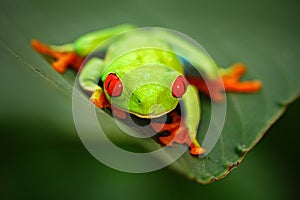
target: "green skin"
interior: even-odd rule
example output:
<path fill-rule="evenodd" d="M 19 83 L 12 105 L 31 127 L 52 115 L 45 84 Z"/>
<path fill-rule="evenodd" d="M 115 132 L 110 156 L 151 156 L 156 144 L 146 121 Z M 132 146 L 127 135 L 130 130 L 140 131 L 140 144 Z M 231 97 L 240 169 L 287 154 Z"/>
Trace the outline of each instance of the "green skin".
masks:
<path fill-rule="evenodd" d="M 79 83 L 84 90 L 91 92 L 90 100 L 100 108 L 111 108 L 113 113 L 118 117 L 122 119 L 126 118 L 128 112 L 141 118 L 156 118 L 169 113 L 173 123 L 167 124 L 151 123 L 151 127 L 156 131 L 169 131 L 171 135 L 158 137 L 163 144 L 170 145 L 174 142 L 189 144 L 191 155 L 199 155 L 204 153 L 205 149 L 201 148 L 196 139 L 196 134 L 200 119 L 200 102 L 197 88 L 201 91 L 210 96 L 212 100 L 223 101 L 222 91 L 243 92 L 250 93 L 259 91 L 262 87 L 262 83 L 256 80 L 252 81 L 240 81 L 240 77 L 245 73 L 246 68 L 241 62 L 225 69 L 219 68 L 203 49 L 182 35 L 178 33 L 161 29 L 140 29 L 123 34 L 119 34 L 134 29 L 132 25 L 125 24 L 110 28 L 85 34 L 73 43 L 60 46 L 50 46 L 50 48 L 36 40 L 32 40 L 32 47 L 40 53 L 57 59 L 51 66 L 62 74 L 68 66 L 78 69 L 84 58 L 88 57 L 90 53 L 105 52 L 104 59 L 94 57 L 86 62 L 79 74 Z M 176 54 L 184 56 L 200 72 L 207 82 L 189 76 L 189 81 L 193 84 L 188 84 L 184 78 L 184 65 Z M 184 123 L 179 125 L 180 116 L 173 111 L 179 103 L 184 112 L 182 112 Z M 98 84 L 100 79 L 105 84 L 103 89 Z"/>
<path fill-rule="evenodd" d="M 99 98 L 99 94 L 104 93 L 109 102 L 115 107 L 128 113 L 130 113 L 142 118 L 154 118 L 169 113 L 178 105 L 181 100 L 185 109 L 185 122 L 189 131 L 189 135 L 194 144 L 198 144 L 195 138 L 200 119 L 200 103 L 198 91 L 194 86 L 189 84 L 185 94 L 180 98 L 173 97 L 171 89 L 173 83 L 178 76 L 183 75 L 183 65 L 175 54 L 171 52 L 172 49 L 162 41 L 157 41 L 150 38 L 152 37 L 138 34 L 132 34 L 132 35 L 116 42 L 110 45 L 104 59 L 93 58 L 86 63 L 79 76 L 79 82 L 82 88 L 93 93 L 92 97 Z M 83 36 L 76 40 L 72 47 L 78 55 L 87 56 L 100 42 L 112 37 L 121 32 L 133 29 L 134 27 L 130 25 L 121 25 L 109 29 L 93 32 Z M 123 91 L 121 95 L 117 97 L 110 97 L 105 89 L 98 86 L 98 80 L 100 79 L 104 82 L 106 78 L 110 73 L 116 74 L 120 79 L 123 85 Z M 165 50 L 144 48 L 136 50 L 130 51 L 132 49 L 151 44 L 155 42 L 155 46 L 158 46 Z M 216 75 L 211 74 L 211 69 L 208 67 L 203 67 L 200 62 L 200 65 L 195 67 L 212 77 Z M 70 47 L 69 44 L 59 48 L 66 50 Z"/>

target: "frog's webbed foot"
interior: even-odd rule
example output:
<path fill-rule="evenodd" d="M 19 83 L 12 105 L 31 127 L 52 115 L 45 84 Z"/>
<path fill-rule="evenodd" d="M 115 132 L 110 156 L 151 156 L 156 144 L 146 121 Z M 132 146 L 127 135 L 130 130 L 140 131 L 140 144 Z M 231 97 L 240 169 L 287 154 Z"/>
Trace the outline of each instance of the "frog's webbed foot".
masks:
<path fill-rule="evenodd" d="M 150 124 L 153 129 L 157 132 L 161 132 L 168 131 L 170 134 L 166 136 L 159 136 L 158 138 L 161 143 L 168 146 L 172 146 L 174 142 L 178 143 L 183 144 L 185 143 L 189 145 L 191 154 L 196 156 L 205 153 L 205 149 L 200 146 L 196 139 L 195 138 L 192 142 L 191 140 L 188 128 L 184 122 L 181 122 L 181 116 L 177 113 L 173 111 L 173 112 L 170 113 L 171 121 L 173 122 L 164 124 L 160 123 L 152 123 Z"/>
<path fill-rule="evenodd" d="M 237 63 L 235 64 L 229 68 L 224 70 L 222 73 L 222 78 L 224 85 L 226 91 L 235 92 L 250 93 L 259 91 L 262 87 L 262 85 L 261 81 L 256 80 L 248 81 L 239 81 L 243 74 L 244 75 L 246 71 L 246 67 L 244 64 L 240 63 Z"/>
<path fill-rule="evenodd" d="M 194 139 L 192 143 L 191 143 L 189 147 L 190 147 L 190 154 L 197 156 L 205 153 L 206 151 L 205 149 L 200 146 L 196 139 Z"/>
<path fill-rule="evenodd" d="M 262 87 L 262 83 L 261 82 L 257 80 L 247 81 L 239 81 L 243 74 L 244 75 L 246 71 L 246 66 L 241 63 L 237 63 L 226 69 L 221 69 L 221 78 L 217 80 L 211 81 L 206 81 L 206 83 L 203 79 L 196 77 L 187 77 L 188 81 L 193 85 L 197 87 L 198 90 L 202 92 L 211 97 L 212 100 L 218 102 L 223 100 L 224 98 L 223 91 L 236 92 L 247 93 L 251 93 L 259 91 Z"/>
<path fill-rule="evenodd" d="M 111 110 L 115 116 L 121 119 L 126 119 L 127 115 L 125 112 L 117 108 L 112 105 L 111 104 L 106 97 L 103 91 L 103 90 L 98 88 L 98 89 L 95 90 L 90 98 L 90 101 L 95 104 L 98 108 L 103 109 L 107 108 Z"/>
<path fill-rule="evenodd" d="M 74 52 L 55 51 L 55 50 L 48 46 L 42 43 L 37 40 L 33 39 L 31 42 L 32 47 L 38 52 L 44 55 L 49 56 L 55 60 L 51 65 L 56 71 L 60 73 L 64 73 L 66 69 L 70 66 L 77 70 L 79 69 L 84 59 L 85 58 L 80 57 Z"/>
<path fill-rule="evenodd" d="M 107 108 L 111 108 L 111 105 L 107 99 L 102 89 L 98 88 L 93 92 L 93 93 L 91 97 L 90 96 L 90 101 L 95 104 L 95 105 L 101 109 Z"/>

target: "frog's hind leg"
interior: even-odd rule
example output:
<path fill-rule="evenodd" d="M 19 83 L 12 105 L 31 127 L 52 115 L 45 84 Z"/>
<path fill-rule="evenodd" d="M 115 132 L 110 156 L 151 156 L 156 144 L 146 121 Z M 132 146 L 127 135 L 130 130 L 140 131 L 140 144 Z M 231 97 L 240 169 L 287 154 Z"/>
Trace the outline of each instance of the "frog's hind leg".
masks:
<path fill-rule="evenodd" d="M 42 43 L 36 40 L 32 40 L 31 43 L 32 47 L 38 52 L 51 57 L 57 60 L 52 63 L 53 68 L 60 73 L 64 73 L 68 66 L 69 66 L 78 70 L 80 67 L 85 57 L 86 57 L 102 42 L 109 38 L 126 31 L 132 30 L 135 26 L 128 24 L 121 24 L 113 27 L 95 31 L 85 34 L 74 41 L 73 43 L 60 46 L 52 46 L 54 45 L 49 46 Z"/>
<path fill-rule="evenodd" d="M 262 85 L 261 81 L 256 80 L 248 81 L 239 81 L 243 74 L 244 75 L 246 71 L 246 66 L 241 63 L 237 63 L 226 69 L 221 69 L 222 79 L 224 84 L 225 90 L 230 92 L 234 92 L 251 93 L 259 91 L 262 87 Z"/>
<path fill-rule="evenodd" d="M 237 63 L 226 69 L 220 67 L 221 78 L 214 80 L 206 80 L 206 81 L 201 78 L 197 77 L 187 77 L 189 83 L 195 86 L 200 91 L 209 96 L 214 101 L 219 102 L 225 99 L 224 98 L 223 91 L 245 93 L 253 93 L 259 91 L 262 87 L 262 82 L 257 80 L 245 81 L 240 81 L 241 77 L 245 74 L 246 70 L 246 66 L 241 63 Z"/>
<path fill-rule="evenodd" d="M 42 43 L 37 40 L 33 39 L 31 42 L 31 47 L 32 45 L 33 49 L 42 54 L 50 57 L 55 59 L 55 61 L 51 64 L 54 69 L 58 72 L 63 74 L 68 67 L 69 66 L 77 70 L 79 69 L 84 59 L 83 57 L 78 56 L 75 52 L 71 51 L 61 51 L 55 50 L 52 48 Z"/>

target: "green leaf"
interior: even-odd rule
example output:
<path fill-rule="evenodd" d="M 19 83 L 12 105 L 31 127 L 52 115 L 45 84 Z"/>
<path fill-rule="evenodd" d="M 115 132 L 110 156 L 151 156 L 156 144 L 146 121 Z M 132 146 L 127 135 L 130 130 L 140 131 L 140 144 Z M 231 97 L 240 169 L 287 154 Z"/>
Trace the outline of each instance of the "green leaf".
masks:
<path fill-rule="evenodd" d="M 237 61 L 241 61 L 247 64 L 249 71 L 244 79 L 260 79 L 264 85 L 263 91 L 255 94 L 228 94 L 226 122 L 220 138 L 217 144 L 207 157 L 200 159 L 190 156 L 188 152 L 170 166 L 175 170 L 201 183 L 208 183 L 224 177 L 237 165 L 243 160 L 246 154 L 262 137 L 267 130 L 282 114 L 289 103 L 299 96 L 300 90 L 299 68 L 297 63 L 299 52 L 298 38 L 299 30 L 294 28 L 297 24 L 291 15 L 283 14 L 280 2 L 267 14 L 268 4 L 260 4 L 259 9 L 253 4 L 212 5 L 195 2 L 180 6 L 174 5 L 172 12 L 166 10 L 172 2 L 154 1 L 148 9 L 142 12 L 135 8 L 138 1 L 133 1 L 125 5 L 115 2 L 107 1 L 99 6 L 95 0 L 85 4 L 75 3 L 71 5 L 67 2 L 55 1 L 44 2 L 36 1 L 12 3 L 3 1 L 1 6 L 0 23 L 2 29 L 0 34 L 1 42 L 1 50 L 15 56 L 24 65 L 68 95 L 60 94 L 69 99 L 72 91 L 75 74 L 70 71 L 63 75 L 56 73 L 45 60 L 34 52 L 29 45 L 30 39 L 35 38 L 50 44 L 61 44 L 70 42 L 80 35 L 89 31 L 127 22 L 143 26 L 159 26 L 171 28 L 185 33 L 200 42 L 208 51 L 218 64 L 225 66 Z M 206 98 L 202 98 L 202 107 L 203 113 L 198 136 L 200 142 L 204 136 L 202 133 L 207 128 L 210 105 Z M 113 126 L 112 120 L 108 116 L 104 124 L 114 132 L 119 132 L 117 128 Z M 151 8 L 155 9 L 160 15 L 152 15 Z M 207 8 L 214 8 L 215 13 L 210 13 Z M 126 138 L 114 138 L 121 141 Z M 216 16 L 224 20 L 216 20 Z M 62 107 L 71 105 L 64 103 Z M 198 13 L 193 16 L 188 13 Z M 178 12 L 182 17 L 178 19 Z M 23 10 L 30 14 L 24 14 Z M 252 10 L 256 10 L 254 16 Z M 152 16 L 150 19 L 144 16 Z"/>

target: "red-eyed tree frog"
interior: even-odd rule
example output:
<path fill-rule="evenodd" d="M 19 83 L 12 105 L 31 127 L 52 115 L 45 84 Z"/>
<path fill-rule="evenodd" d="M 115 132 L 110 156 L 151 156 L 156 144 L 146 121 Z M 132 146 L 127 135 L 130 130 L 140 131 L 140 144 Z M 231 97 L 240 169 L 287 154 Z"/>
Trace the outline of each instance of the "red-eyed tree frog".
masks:
<path fill-rule="evenodd" d="M 244 65 L 240 63 L 233 65 L 226 69 L 218 68 L 222 76 L 211 76 L 208 84 L 198 78 L 186 77 L 184 73 L 184 65 L 178 56 L 172 52 L 171 47 L 163 41 L 156 41 L 150 36 L 137 34 L 117 42 L 110 45 L 103 59 L 96 57 L 88 60 L 80 71 L 79 78 L 79 82 L 83 90 L 91 92 L 90 101 L 100 108 L 109 108 L 121 119 L 127 118 L 129 113 L 141 118 L 155 118 L 167 114 L 171 116 L 173 122 L 166 124 L 159 124 L 155 123 L 151 124 L 153 129 L 159 131 L 169 131 L 169 135 L 159 137 L 159 141 L 165 145 L 172 146 L 173 142 L 182 143 L 187 143 L 190 148 L 190 154 L 196 156 L 205 153 L 205 149 L 200 146 L 196 138 L 197 129 L 200 121 L 200 103 L 198 91 L 203 92 L 211 97 L 212 100 L 219 101 L 223 99 L 222 90 L 237 92 L 255 92 L 261 89 L 262 85 L 258 80 L 240 82 L 240 77 L 244 74 L 246 69 Z M 64 73 L 68 66 L 79 69 L 85 58 L 102 42 L 122 32 L 134 29 L 134 26 L 125 24 L 102 30 L 89 33 L 80 37 L 73 43 L 60 46 L 47 46 L 36 40 L 32 40 L 32 46 L 37 52 L 55 58 L 52 66 L 58 73 Z M 119 54 L 133 45 L 138 46 L 148 41 L 158 44 L 165 49 L 171 50 L 167 51 L 156 48 L 152 49 L 143 48 L 120 55 L 118 58 L 112 61 Z M 185 108 L 184 124 L 179 125 L 181 116 L 173 110 L 179 105 L 180 100 Z M 205 70 L 208 76 L 211 72 L 209 66 L 205 68 L 198 66 L 193 66 L 201 70 Z M 213 91 L 208 91 L 207 84 L 213 85 Z M 219 87 L 221 82 L 224 87 Z"/>

